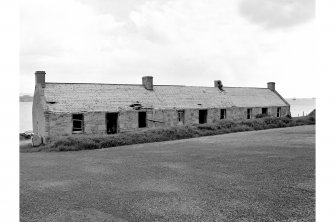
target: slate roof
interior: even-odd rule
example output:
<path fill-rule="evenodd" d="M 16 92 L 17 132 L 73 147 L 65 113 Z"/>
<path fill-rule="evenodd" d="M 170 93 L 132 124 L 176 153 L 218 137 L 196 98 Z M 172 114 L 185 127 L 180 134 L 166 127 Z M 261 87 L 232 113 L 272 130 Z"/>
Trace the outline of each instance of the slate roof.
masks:
<path fill-rule="evenodd" d="M 46 83 L 44 93 L 47 104 L 47 111 L 54 112 L 114 112 L 122 110 L 134 110 L 130 105 L 136 103 L 140 103 L 143 108 L 166 109 L 209 108 L 248 107 L 288 106 L 275 92 L 265 88 L 231 87 L 223 87 L 222 91 L 217 88 L 213 87 L 185 86 L 165 85 L 154 85 L 154 91 L 147 90 L 141 85 L 119 84 L 74 83 Z"/>

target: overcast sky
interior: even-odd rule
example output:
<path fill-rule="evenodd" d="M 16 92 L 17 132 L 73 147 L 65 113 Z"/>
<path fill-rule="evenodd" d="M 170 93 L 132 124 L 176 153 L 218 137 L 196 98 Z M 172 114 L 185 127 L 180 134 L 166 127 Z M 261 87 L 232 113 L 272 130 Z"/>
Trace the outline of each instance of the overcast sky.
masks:
<path fill-rule="evenodd" d="M 315 97 L 315 81 L 318 77 L 315 65 L 315 41 L 316 37 L 314 20 L 315 0 L 165 0 L 30 0 L 21 2 L 20 93 L 34 93 L 34 71 L 39 70 L 46 70 L 46 82 L 86 82 L 109 83 L 127 83 L 140 84 L 142 75 L 154 75 L 154 84 L 168 84 L 212 86 L 214 80 L 221 79 L 224 86 L 241 86 L 266 87 L 266 82 L 275 81 L 277 90 L 285 97 Z"/>

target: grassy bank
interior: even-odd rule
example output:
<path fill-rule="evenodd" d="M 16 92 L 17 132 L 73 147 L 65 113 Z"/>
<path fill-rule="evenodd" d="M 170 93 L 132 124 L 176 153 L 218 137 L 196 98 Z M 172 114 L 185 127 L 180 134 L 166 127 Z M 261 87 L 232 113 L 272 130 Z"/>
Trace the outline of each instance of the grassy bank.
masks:
<path fill-rule="evenodd" d="M 270 117 L 260 118 L 250 120 L 239 121 L 223 120 L 216 123 L 196 125 L 183 126 L 160 128 L 148 129 L 143 131 L 122 133 L 111 135 L 79 135 L 63 137 L 55 139 L 51 139 L 49 144 L 47 145 L 31 149 L 21 149 L 21 152 L 38 151 L 72 151 L 83 150 L 98 149 L 118 146 L 154 142 L 174 140 L 198 137 L 247 131 L 260 130 L 275 128 L 289 127 L 315 124 L 315 117 L 309 116 L 304 117 L 292 118 L 285 117 L 277 118 Z"/>

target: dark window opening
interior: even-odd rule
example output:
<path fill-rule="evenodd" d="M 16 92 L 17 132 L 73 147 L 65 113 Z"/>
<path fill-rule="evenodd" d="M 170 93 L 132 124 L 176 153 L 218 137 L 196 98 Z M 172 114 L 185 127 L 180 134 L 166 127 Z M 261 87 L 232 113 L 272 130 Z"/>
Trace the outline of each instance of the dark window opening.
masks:
<path fill-rule="evenodd" d="M 178 122 L 183 123 L 184 123 L 184 112 L 185 111 L 181 110 L 179 111 L 178 112 Z"/>
<path fill-rule="evenodd" d="M 268 113 L 268 108 L 262 108 L 262 114 L 267 115 Z"/>
<path fill-rule="evenodd" d="M 252 117 L 252 109 L 247 109 L 247 119 L 251 119 Z"/>
<path fill-rule="evenodd" d="M 278 107 L 277 110 L 277 117 L 281 117 L 281 107 Z"/>
<path fill-rule="evenodd" d="M 207 123 L 207 110 L 199 110 L 199 124 Z"/>
<path fill-rule="evenodd" d="M 73 125 L 73 130 L 72 128 L 73 133 L 83 133 L 84 119 L 83 114 L 74 114 L 72 115 Z"/>
<path fill-rule="evenodd" d="M 226 109 L 221 109 L 220 115 L 220 119 L 226 119 Z"/>
<path fill-rule="evenodd" d="M 107 134 L 113 134 L 117 133 L 118 117 L 118 113 L 106 113 L 106 124 Z"/>
<path fill-rule="evenodd" d="M 146 112 L 139 112 L 138 115 L 138 122 L 139 128 L 143 128 L 147 127 L 147 121 Z"/>

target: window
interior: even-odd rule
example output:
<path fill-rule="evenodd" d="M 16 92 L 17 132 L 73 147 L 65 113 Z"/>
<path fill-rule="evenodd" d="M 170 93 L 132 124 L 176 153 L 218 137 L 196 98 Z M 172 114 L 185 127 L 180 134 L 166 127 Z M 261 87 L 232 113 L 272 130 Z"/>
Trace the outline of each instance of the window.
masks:
<path fill-rule="evenodd" d="M 247 109 L 247 119 L 251 119 L 252 117 L 252 109 Z"/>
<path fill-rule="evenodd" d="M 220 115 L 220 119 L 226 119 L 226 109 L 221 109 Z"/>
<path fill-rule="evenodd" d="M 184 111 L 183 110 L 179 110 L 178 113 L 178 122 L 180 123 L 184 123 Z"/>
<path fill-rule="evenodd" d="M 139 112 L 138 115 L 138 124 L 139 128 L 143 128 L 147 127 L 147 121 L 146 112 Z"/>
<path fill-rule="evenodd" d="M 73 127 L 72 131 L 74 134 L 79 133 L 83 133 L 84 120 L 83 115 L 84 114 L 74 114 L 72 115 Z"/>
<path fill-rule="evenodd" d="M 277 117 L 281 117 L 281 107 L 278 107 L 277 110 Z"/>
<path fill-rule="evenodd" d="M 207 110 L 199 110 L 199 124 L 207 123 Z"/>
<path fill-rule="evenodd" d="M 262 108 L 262 113 L 263 115 L 267 115 L 268 113 L 268 108 Z"/>

